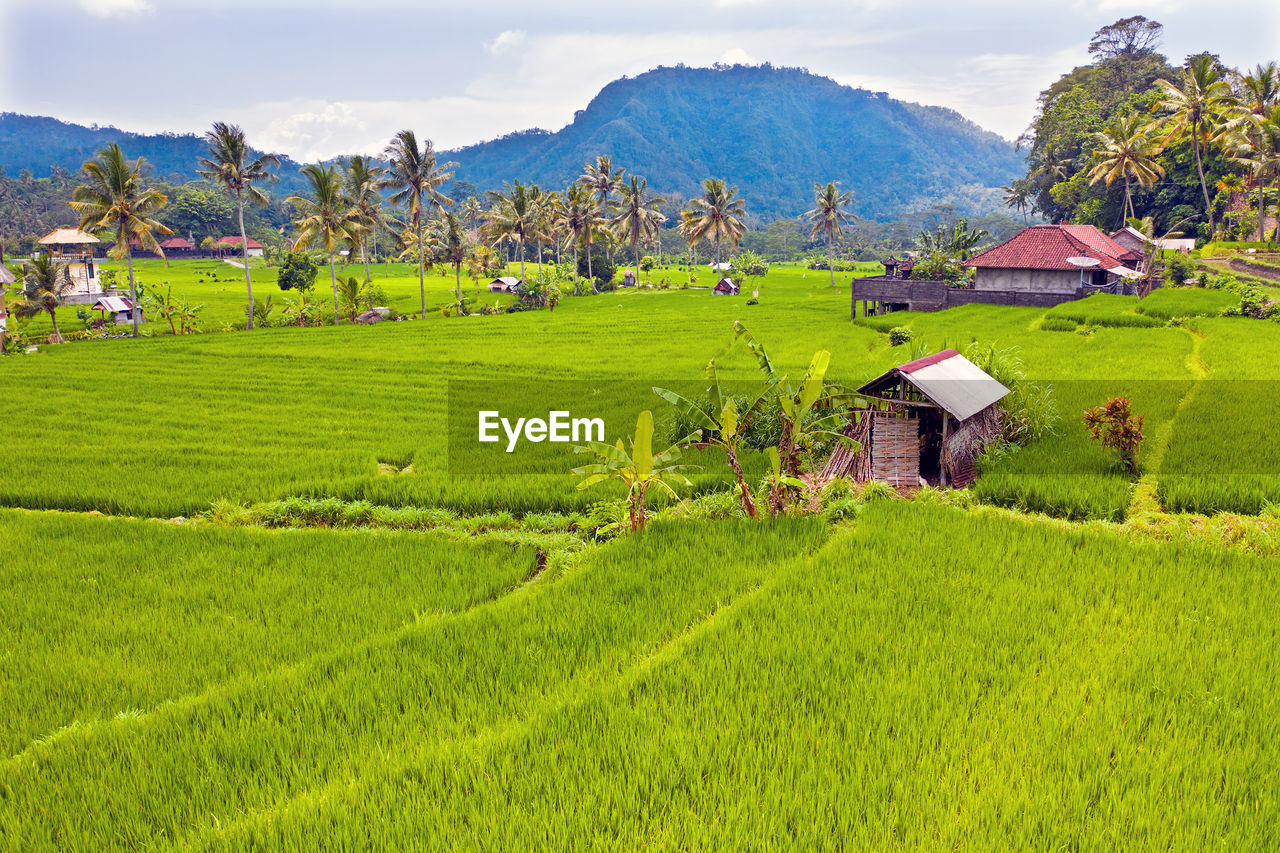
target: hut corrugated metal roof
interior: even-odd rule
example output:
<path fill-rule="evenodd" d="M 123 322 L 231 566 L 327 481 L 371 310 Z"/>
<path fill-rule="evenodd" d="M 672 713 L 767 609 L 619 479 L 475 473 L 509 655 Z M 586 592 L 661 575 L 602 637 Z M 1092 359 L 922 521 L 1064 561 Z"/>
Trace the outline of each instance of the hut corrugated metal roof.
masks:
<path fill-rule="evenodd" d="M 960 421 L 964 421 L 997 402 L 1012 391 L 979 368 L 953 348 L 919 359 L 894 368 L 859 388 L 859 394 L 873 394 L 895 380 L 906 381 L 932 402 Z"/>

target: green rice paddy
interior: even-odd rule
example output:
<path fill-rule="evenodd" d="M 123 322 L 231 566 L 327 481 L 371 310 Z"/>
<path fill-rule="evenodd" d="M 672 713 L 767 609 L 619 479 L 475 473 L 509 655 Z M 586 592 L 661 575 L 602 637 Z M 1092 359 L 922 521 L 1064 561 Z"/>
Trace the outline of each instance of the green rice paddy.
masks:
<path fill-rule="evenodd" d="M 784 265 L 761 280 L 759 305 L 698 290 L 653 288 L 566 299 L 549 311 L 378 324 L 70 343 L 0 360 L 0 637 L 0 850 L 623 849 L 1276 849 L 1280 797 L 1274 561 L 1244 541 L 1159 541 L 1151 514 L 1192 513 L 1165 529 L 1204 528 L 1207 513 L 1246 513 L 1261 537 L 1280 492 L 1274 429 L 1280 324 L 1220 316 L 1230 294 L 1188 289 L 1089 300 L 1050 310 L 988 306 L 850 320 L 848 280 Z M 695 388 L 711 358 L 726 381 L 754 381 L 755 359 L 731 339 L 734 320 L 747 324 L 781 370 L 799 375 L 817 348 L 831 351 L 830 380 L 853 386 L 921 353 L 975 342 L 1016 349 L 1028 377 L 1051 388 L 1059 418 L 1051 435 L 987 462 L 970 492 L 901 501 L 872 490 L 831 513 L 763 520 L 708 520 L 717 494 L 664 510 L 644 533 L 596 542 L 585 519 L 620 491 L 580 492 L 558 450 L 498 457 L 458 450 L 456 414 L 489 395 L 500 408 L 534 413 L 577 393 L 609 418 L 612 442 L 641 409 L 663 410 L 650 386 Z M 1129 396 L 1147 434 L 1135 483 L 1085 434 L 1079 415 L 1113 396 Z M 231 322 L 241 316 L 243 279 L 176 261 L 167 273 Z M 695 450 L 688 497 L 726 492 L 734 483 L 720 454 Z M 385 283 L 398 309 L 416 308 L 417 278 L 405 267 Z M 452 277 L 432 277 L 428 298 L 451 302 Z M 912 343 L 890 347 L 887 328 L 909 327 Z M 751 451 L 743 459 L 753 485 L 766 465 Z"/>

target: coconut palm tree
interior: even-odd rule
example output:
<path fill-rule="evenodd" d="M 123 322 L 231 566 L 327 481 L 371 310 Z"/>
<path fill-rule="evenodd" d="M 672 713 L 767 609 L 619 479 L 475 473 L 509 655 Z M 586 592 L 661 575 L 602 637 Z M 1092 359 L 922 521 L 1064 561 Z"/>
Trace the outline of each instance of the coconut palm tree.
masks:
<path fill-rule="evenodd" d="M 692 207 L 698 216 L 694 229 L 694 236 L 698 239 L 710 239 L 715 245 L 717 265 L 721 260 L 721 243 L 726 236 L 736 247 L 745 231 L 745 226 L 741 219 L 745 214 L 745 200 L 736 197 L 737 186 L 728 187 L 723 179 L 706 179 L 703 195 L 692 200 Z"/>
<path fill-rule="evenodd" d="M 1257 187 L 1258 201 L 1258 241 L 1267 240 L 1265 227 L 1267 208 L 1266 196 L 1269 183 L 1274 183 L 1278 209 L 1280 205 L 1280 104 L 1271 106 L 1267 113 L 1260 115 L 1250 113 L 1246 125 L 1228 147 L 1228 155 L 1234 163 L 1245 168 L 1252 185 Z M 1280 208 L 1276 220 L 1280 221 Z"/>
<path fill-rule="evenodd" d="M 215 122 L 211 130 L 204 135 L 209 148 L 209 157 L 199 157 L 197 172 L 235 199 L 241 240 L 242 257 L 248 300 L 247 328 L 252 330 L 254 321 L 253 305 L 254 301 L 248 257 L 247 238 L 244 223 L 244 203 L 246 199 L 259 207 L 265 207 L 270 201 L 259 185 L 275 179 L 270 169 L 279 168 L 279 158 L 269 153 L 253 159 L 241 127 L 221 122 Z"/>
<path fill-rule="evenodd" d="M 1245 106 L 1252 114 L 1260 116 L 1265 114 L 1274 106 L 1280 103 L 1280 65 L 1273 61 L 1263 65 L 1258 63 L 1252 71 L 1242 74 L 1236 73 L 1244 93 Z"/>
<path fill-rule="evenodd" d="M 446 210 L 434 224 L 435 228 L 434 242 L 442 255 L 455 267 L 455 294 L 458 305 L 462 303 L 460 279 L 462 264 L 466 261 L 468 248 L 466 230 L 459 216 Z"/>
<path fill-rule="evenodd" d="M 156 232 L 167 236 L 173 232 L 154 218 L 167 202 L 167 196 L 155 190 L 143 188 L 141 172 L 145 160 L 128 161 L 117 143 L 112 144 L 98 152 L 95 159 L 84 164 L 82 168 L 88 181 L 75 188 L 70 206 L 80 215 L 79 229 L 87 232 L 110 234 L 115 241 L 117 253 L 122 253 L 128 265 L 134 337 L 138 337 L 140 317 L 131 247 L 133 242 L 163 258 L 163 251 L 155 237 Z"/>
<path fill-rule="evenodd" d="M 1212 56 L 1204 54 L 1188 58 L 1177 84 L 1162 78 L 1155 81 L 1163 94 L 1155 106 L 1168 114 L 1167 120 L 1168 132 L 1163 144 L 1184 135 L 1191 140 L 1209 223 L 1209 238 L 1214 238 L 1215 220 L 1204 172 L 1203 159 L 1212 143 L 1219 138 L 1224 124 L 1231 118 L 1238 107 L 1227 83 L 1223 78 Z"/>
<path fill-rule="evenodd" d="M 494 202 L 484 227 L 488 239 L 495 244 L 504 241 L 516 244 L 520 256 L 521 280 L 525 280 L 525 267 L 524 246 L 529 239 L 541 239 L 538 224 L 540 214 L 531 191 L 531 186 L 525 186 L 517 179 L 513 186 L 504 183 L 506 191 L 489 191 L 489 197 Z"/>
<path fill-rule="evenodd" d="M 839 192 L 839 182 L 828 182 L 825 186 L 815 183 L 815 208 L 808 211 L 803 215 L 805 219 L 813 223 L 809 239 L 815 239 L 820 235 L 825 235 L 828 248 L 828 263 L 830 274 L 830 285 L 835 288 L 833 249 L 833 244 L 836 239 L 843 240 L 843 229 L 854 216 L 845 210 L 854 200 L 853 191 Z"/>
<path fill-rule="evenodd" d="M 601 220 L 595 202 L 589 189 L 579 184 L 573 184 L 566 189 L 559 219 L 559 226 L 572 242 L 574 259 L 574 284 L 576 293 L 578 281 L 579 250 L 585 243 L 588 253 L 588 276 L 591 277 L 590 258 L 591 237 Z M 592 280 L 593 293 L 595 288 Z"/>
<path fill-rule="evenodd" d="M 334 324 L 339 326 L 341 313 L 334 257 L 342 246 L 356 244 L 362 227 L 358 213 L 350 207 L 342 191 L 342 181 L 335 168 L 311 164 L 300 169 L 310 187 L 310 197 L 291 196 L 285 200 L 294 206 L 298 215 L 294 222 L 297 234 L 294 244 L 295 251 L 315 246 L 325 253 L 330 270 L 334 301 Z"/>
<path fill-rule="evenodd" d="M 697 212 L 691 209 L 685 209 L 680 212 L 680 222 L 676 227 L 677 232 L 686 240 L 690 255 L 688 267 L 689 283 L 692 283 L 693 270 L 697 263 L 696 258 L 696 245 L 701 239 L 697 232 L 697 224 L 700 218 Z"/>
<path fill-rule="evenodd" d="M 1027 211 L 1031 207 L 1033 194 L 1032 187 L 1027 179 L 1014 181 L 1011 185 L 1003 185 L 999 189 L 1003 191 L 1003 204 L 1021 213 L 1024 218 L 1024 225 L 1028 223 Z"/>
<path fill-rule="evenodd" d="M 1166 172 L 1156 159 L 1162 152 L 1162 147 L 1151 135 L 1152 127 L 1135 112 L 1127 112 L 1117 117 L 1111 125 L 1095 135 L 1094 163 L 1089 175 L 1091 185 L 1103 180 L 1109 188 L 1118 177 L 1124 181 L 1124 199 L 1121 221 L 1136 215 L 1132 202 L 1130 180 L 1136 180 L 1143 188 L 1149 188 Z"/>
<path fill-rule="evenodd" d="M 417 239 L 421 306 L 423 317 L 426 311 L 425 294 L 425 267 L 423 261 L 423 230 L 432 208 L 442 209 L 453 202 L 439 190 L 441 186 L 453 177 L 452 169 L 458 165 L 454 162 L 438 163 L 432 142 L 427 139 L 420 149 L 415 134 L 407 129 L 396 134 L 383 152 L 389 163 L 389 168 L 382 185 L 394 191 L 388 200 L 392 205 L 404 205 L 408 210 Z"/>
<path fill-rule="evenodd" d="M 578 183 L 588 188 L 594 195 L 598 203 L 599 213 L 602 219 L 608 219 L 611 213 L 609 201 L 610 195 L 621 188 L 622 180 L 626 170 L 622 168 L 614 169 L 610 155 L 602 155 L 597 157 L 594 164 L 588 163 L 584 165 L 584 172 L 578 179 Z M 610 259 L 613 260 L 613 244 L 610 236 L 609 245 Z"/>
<path fill-rule="evenodd" d="M 54 262 L 51 255 L 45 254 L 23 265 L 23 274 L 21 282 L 23 300 L 15 306 L 15 313 L 21 317 L 34 317 L 41 313 L 48 313 L 53 326 L 52 343 L 63 343 L 56 317 L 56 311 L 67 295 L 73 291 L 75 286 L 69 272 L 69 264 Z"/>
<path fill-rule="evenodd" d="M 371 281 L 370 263 L 366 245 L 368 237 L 386 224 L 386 218 L 382 211 L 383 198 L 380 191 L 381 184 L 386 173 L 386 169 L 376 166 L 372 158 L 356 155 L 349 160 L 343 174 L 343 191 L 347 204 L 357 216 L 362 226 L 358 234 L 359 242 L 353 248 L 359 250 L 365 269 L 365 281 Z"/>
<path fill-rule="evenodd" d="M 646 179 L 631 175 L 628 182 L 620 188 L 619 195 L 618 213 L 609 223 L 610 230 L 618 239 L 627 241 L 632 248 L 634 265 L 639 267 L 639 244 L 657 231 L 657 223 L 654 217 L 655 211 L 651 209 L 652 205 L 664 203 L 665 199 L 648 193 Z"/>
<path fill-rule="evenodd" d="M 482 217 L 485 209 L 477 197 L 473 195 L 468 197 L 461 205 L 461 215 L 465 217 L 468 224 L 469 229 L 476 230 L 478 220 Z"/>

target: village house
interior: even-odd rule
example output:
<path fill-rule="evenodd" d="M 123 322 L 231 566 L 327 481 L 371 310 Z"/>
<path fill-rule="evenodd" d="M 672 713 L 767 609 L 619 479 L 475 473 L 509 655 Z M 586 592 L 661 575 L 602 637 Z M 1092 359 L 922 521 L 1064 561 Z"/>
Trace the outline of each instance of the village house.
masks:
<path fill-rule="evenodd" d="M 513 276 L 504 276 L 493 279 L 488 285 L 488 291 L 496 293 L 513 293 L 524 282 L 520 279 Z"/>
<path fill-rule="evenodd" d="M 252 238 L 248 238 L 245 242 L 245 252 L 248 257 L 263 257 L 265 249 L 263 245 Z M 224 243 L 230 246 L 238 253 L 241 248 L 242 238 L 238 236 L 221 236 L 214 243 Z"/>
<path fill-rule="evenodd" d="M 1141 248 L 1129 249 L 1091 225 L 1037 225 L 1026 228 L 1010 239 L 965 261 L 963 265 L 975 271 L 973 289 L 980 291 L 1013 291 L 1068 294 L 1083 289 L 1120 288 L 1127 282 L 1141 278 L 1146 270 L 1142 269 L 1146 256 Z"/>

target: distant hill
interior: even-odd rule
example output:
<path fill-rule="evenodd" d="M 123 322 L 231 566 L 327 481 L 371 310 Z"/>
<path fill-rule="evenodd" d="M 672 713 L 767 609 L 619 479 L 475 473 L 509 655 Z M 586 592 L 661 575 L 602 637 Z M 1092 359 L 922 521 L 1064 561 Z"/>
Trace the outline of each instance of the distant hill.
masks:
<path fill-rule="evenodd" d="M 855 192 L 859 215 L 882 219 L 941 201 L 951 201 L 964 210 L 986 194 L 974 191 L 1007 183 L 1023 172 L 1023 158 L 1010 143 L 968 121 L 953 110 L 903 102 L 880 93 L 845 86 L 803 70 L 756 66 L 706 68 L 666 67 L 609 83 L 567 127 L 556 132 L 528 131 L 447 153 L 460 164 L 457 176 L 489 188 L 516 177 L 559 188 L 581 174 L 583 164 L 599 154 L 611 153 L 616 164 L 648 178 L 651 188 L 693 196 L 703 178 L 721 177 L 738 186 L 751 211 L 771 216 L 794 216 L 812 206 L 813 183 L 834 179 Z M 986 198 L 987 210 L 997 206 Z"/>
<path fill-rule="evenodd" d="M 813 183 L 833 179 L 855 192 L 857 214 L 882 220 L 939 202 L 953 203 L 960 211 L 985 212 L 999 206 L 989 189 L 1008 182 L 1023 172 L 1023 161 L 1012 144 L 970 122 L 952 110 L 898 101 L 884 93 L 852 88 L 802 70 L 757 65 L 709 68 L 665 67 L 610 83 L 560 131 L 530 130 L 441 154 L 460 163 L 456 176 L 485 190 L 517 178 L 554 188 L 567 186 L 597 154 L 612 154 L 615 164 L 647 178 L 654 191 L 694 196 L 704 178 L 716 176 L 738 185 L 750 212 L 766 218 L 791 217 L 811 207 Z M 12 179 L 25 168 L 38 177 L 49 175 L 54 163 L 71 173 L 103 146 L 117 140 L 131 157 L 146 157 L 157 177 L 180 181 L 195 177 L 196 159 L 207 151 L 196 134 L 135 134 L 109 127 L 86 127 L 48 118 L 4 113 L 0 115 L 0 164 Z M 283 195 L 300 188 L 299 164 L 286 158 L 272 191 Z"/>
<path fill-rule="evenodd" d="M 90 127 L 64 122 L 54 118 L 0 112 L 0 163 L 9 177 L 16 177 L 25 168 L 38 178 L 50 175 L 52 167 L 56 165 L 73 174 L 99 150 L 113 142 L 118 142 L 129 158 L 143 157 L 151 166 L 155 177 L 181 183 L 196 177 L 197 158 L 207 154 L 207 146 L 202 137 L 195 134 L 138 134 L 111 127 Z M 275 193 L 302 188 L 302 180 L 298 174 L 299 164 L 288 158 L 281 158 L 280 181 L 273 186 Z"/>

